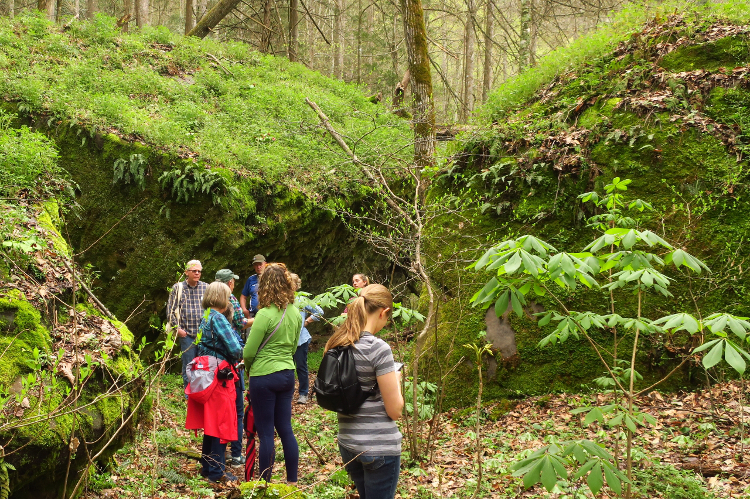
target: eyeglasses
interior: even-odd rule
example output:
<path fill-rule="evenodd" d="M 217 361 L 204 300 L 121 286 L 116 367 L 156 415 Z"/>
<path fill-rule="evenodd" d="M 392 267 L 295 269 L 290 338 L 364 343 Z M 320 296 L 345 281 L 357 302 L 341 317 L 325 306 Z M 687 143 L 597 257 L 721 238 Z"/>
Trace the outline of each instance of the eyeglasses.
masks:
<path fill-rule="evenodd" d="M 202 270 L 198 270 L 190 269 L 192 270 L 188 270 L 188 272 L 198 273 L 202 273 Z"/>

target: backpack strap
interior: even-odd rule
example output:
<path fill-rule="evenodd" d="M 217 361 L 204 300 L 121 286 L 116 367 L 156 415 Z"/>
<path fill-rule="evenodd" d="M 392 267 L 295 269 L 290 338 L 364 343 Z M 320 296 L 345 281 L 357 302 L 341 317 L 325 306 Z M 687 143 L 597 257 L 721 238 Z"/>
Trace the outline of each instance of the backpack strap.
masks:
<path fill-rule="evenodd" d="M 284 310 L 281 318 L 279 322 L 274 330 L 266 339 L 260 346 L 256 352 L 256 358 L 258 354 L 274 335 L 277 332 L 281 325 L 284 319 L 285 315 L 286 312 L 289 305 L 287 303 L 287 305 Z"/>

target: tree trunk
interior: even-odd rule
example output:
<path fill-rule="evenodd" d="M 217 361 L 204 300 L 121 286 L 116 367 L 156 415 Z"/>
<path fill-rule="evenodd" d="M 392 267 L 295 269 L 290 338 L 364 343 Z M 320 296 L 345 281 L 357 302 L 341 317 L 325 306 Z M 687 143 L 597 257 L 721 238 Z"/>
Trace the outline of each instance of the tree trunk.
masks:
<path fill-rule="evenodd" d="M 476 14 L 476 0 L 467 0 L 467 15 L 465 23 L 464 40 L 464 63 L 463 86 L 463 107 L 461 115 L 461 121 L 465 123 L 468 119 L 473 108 L 474 92 L 474 63 L 476 39 L 474 25 Z"/>
<path fill-rule="evenodd" d="M 86 18 L 89 19 L 93 19 L 96 12 L 97 12 L 98 8 L 97 0 L 87 0 L 86 7 Z"/>
<path fill-rule="evenodd" d="M 46 13 L 48 20 L 55 21 L 56 5 L 57 4 L 56 0 L 38 0 L 37 7 L 39 11 Z"/>
<path fill-rule="evenodd" d="M 317 28 L 315 26 L 311 15 L 315 15 L 317 3 L 308 7 L 312 10 L 306 18 L 306 39 L 308 54 L 308 66 L 313 69 L 316 69 L 315 46 L 315 41 Z"/>
<path fill-rule="evenodd" d="M 261 53 L 268 53 L 270 48 L 271 30 L 270 23 L 271 25 L 271 6 L 272 0 L 268 0 L 264 3 L 263 20 L 263 24 L 260 49 Z"/>
<path fill-rule="evenodd" d="M 124 0 L 124 13 L 123 18 L 125 21 L 122 26 L 123 32 L 128 32 L 129 28 L 129 22 L 132 16 L 133 9 L 132 2 L 134 0 Z"/>
<path fill-rule="evenodd" d="M 532 0 L 521 0 L 520 25 L 519 54 L 518 61 L 519 73 L 528 68 L 531 60 L 531 6 Z"/>
<path fill-rule="evenodd" d="M 431 166 L 434 160 L 435 138 L 434 132 L 435 119 L 431 73 L 428 51 L 426 30 L 421 0 L 401 0 L 406 49 L 407 53 L 413 99 L 413 119 L 415 139 L 414 152 L 415 163 L 420 167 Z"/>
<path fill-rule="evenodd" d="M 289 0 L 289 29 L 288 52 L 288 57 L 290 61 L 295 62 L 297 61 L 298 42 L 298 24 L 299 20 L 298 11 L 298 0 Z"/>
<path fill-rule="evenodd" d="M 410 81 L 410 71 L 407 69 L 401 81 L 396 85 L 393 98 L 392 105 L 395 114 L 402 117 L 408 116 L 404 109 L 404 101 L 405 93 L 409 85 Z"/>
<path fill-rule="evenodd" d="M 136 24 L 139 28 L 145 26 L 149 24 L 149 0 L 135 0 L 136 16 Z"/>
<path fill-rule="evenodd" d="M 186 0 L 185 5 L 185 34 L 190 35 L 196 26 L 194 19 L 194 0 Z M 202 37 L 201 38 L 205 37 L 205 35 Z"/>
<path fill-rule="evenodd" d="M 208 0 L 198 0 L 195 17 L 195 22 L 196 24 L 202 20 L 208 10 Z"/>
<path fill-rule="evenodd" d="M 483 74 L 482 103 L 486 102 L 492 85 L 492 73 L 493 65 L 492 60 L 493 42 L 492 38 L 493 34 L 493 0 L 486 0 L 485 11 L 485 22 L 484 45 L 485 45 Z"/>
<path fill-rule="evenodd" d="M 15 16 L 15 0 L 9 0 L 9 16 L 12 20 Z"/>
<path fill-rule="evenodd" d="M 361 48 L 362 42 L 361 38 L 362 30 L 362 17 L 363 13 L 361 5 L 361 0 L 358 0 L 358 6 L 357 10 L 358 14 L 357 20 L 356 43 L 356 80 L 357 84 L 361 84 Z"/>
<path fill-rule="evenodd" d="M 334 54 L 333 69 L 334 77 L 342 80 L 344 72 L 344 20 L 345 0 L 335 0 L 334 7 Z"/>
<path fill-rule="evenodd" d="M 398 18 L 394 15 L 393 22 L 394 23 L 393 30 L 393 36 L 388 42 L 389 53 L 391 57 L 392 69 L 395 78 L 399 75 L 398 64 L 398 51 L 396 43 L 396 38 Z M 384 24 L 386 21 L 384 13 Z M 387 33 L 387 26 L 386 31 Z"/>
<path fill-rule="evenodd" d="M 195 36 L 201 38 L 205 38 L 235 7 L 241 0 L 220 0 L 211 10 L 206 13 L 197 25 L 192 30 L 187 33 L 187 36 Z M 192 4 L 192 0 L 187 0 L 186 4 Z"/>

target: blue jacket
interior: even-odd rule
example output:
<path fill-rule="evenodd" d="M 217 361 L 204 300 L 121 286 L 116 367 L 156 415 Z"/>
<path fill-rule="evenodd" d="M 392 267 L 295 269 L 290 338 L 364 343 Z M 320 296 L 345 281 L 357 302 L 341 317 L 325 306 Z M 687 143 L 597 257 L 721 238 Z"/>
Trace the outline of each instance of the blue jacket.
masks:
<path fill-rule="evenodd" d="M 252 274 L 247 280 L 241 294 L 245 296 L 250 298 L 250 303 L 248 309 L 253 314 L 257 313 L 258 309 L 258 281 L 259 277 L 258 274 Z"/>

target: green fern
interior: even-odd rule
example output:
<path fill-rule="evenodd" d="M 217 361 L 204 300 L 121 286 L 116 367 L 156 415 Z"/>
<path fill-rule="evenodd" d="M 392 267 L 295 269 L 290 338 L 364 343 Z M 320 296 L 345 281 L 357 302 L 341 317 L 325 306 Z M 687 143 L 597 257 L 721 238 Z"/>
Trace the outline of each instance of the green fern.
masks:
<path fill-rule="evenodd" d="M 145 191 L 145 185 L 146 169 L 148 165 L 147 159 L 142 154 L 131 154 L 129 159 L 119 158 L 114 162 L 113 171 L 113 184 L 120 182 L 127 184 L 133 183 Z"/>
<path fill-rule="evenodd" d="M 172 483 L 178 484 L 182 484 L 186 483 L 186 478 L 182 474 L 178 473 L 173 470 L 165 468 L 159 468 L 158 472 L 160 476 L 164 478 L 168 481 Z"/>
<path fill-rule="evenodd" d="M 14 466 L 0 458 L 0 499 L 8 499 L 10 495 L 10 484 L 9 475 L 8 471 L 11 470 L 15 471 L 16 470 Z"/>
<path fill-rule="evenodd" d="M 194 198 L 200 195 L 210 195 L 214 205 L 221 205 L 223 195 L 233 195 L 238 193 L 237 187 L 228 185 L 224 177 L 216 172 L 194 165 L 187 165 L 184 170 L 177 168 L 164 172 L 158 179 L 161 186 L 164 190 L 171 189 L 172 196 L 177 202 L 188 203 Z"/>

